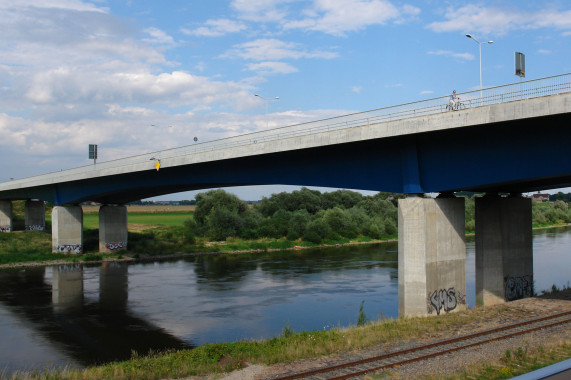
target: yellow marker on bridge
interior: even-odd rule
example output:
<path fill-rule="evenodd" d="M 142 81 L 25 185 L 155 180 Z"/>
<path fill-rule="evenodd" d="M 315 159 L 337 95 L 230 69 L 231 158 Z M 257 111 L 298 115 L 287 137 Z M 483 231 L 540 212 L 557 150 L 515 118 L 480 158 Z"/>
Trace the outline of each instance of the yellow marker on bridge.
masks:
<path fill-rule="evenodd" d="M 155 166 L 157 171 L 159 171 L 160 165 L 160 160 L 157 160 Z"/>

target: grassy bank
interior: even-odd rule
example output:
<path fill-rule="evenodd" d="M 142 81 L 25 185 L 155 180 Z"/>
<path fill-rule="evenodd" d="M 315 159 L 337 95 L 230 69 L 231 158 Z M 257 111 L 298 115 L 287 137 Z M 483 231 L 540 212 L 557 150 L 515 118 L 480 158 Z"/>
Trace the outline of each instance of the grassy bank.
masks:
<path fill-rule="evenodd" d="M 502 317 L 509 314 L 508 308 L 496 307 L 448 314 L 435 318 L 402 318 L 394 320 L 381 320 L 361 326 L 355 326 L 350 328 L 296 333 L 286 326 L 279 337 L 257 341 L 241 341 L 229 343 L 208 344 L 189 350 L 141 355 L 134 354 L 131 360 L 90 367 L 83 370 L 65 370 L 15 374 L 13 378 L 56 379 L 147 379 L 178 378 L 196 375 L 216 375 L 244 367 L 249 364 L 260 364 L 269 365 L 279 363 L 286 363 L 336 354 L 346 356 L 363 349 L 384 347 L 388 349 L 392 346 L 413 340 L 417 341 L 441 336 L 442 332 L 453 333 L 460 330 L 468 323 L 484 324 L 490 319 Z M 508 352 L 498 362 L 466 368 L 457 378 L 472 376 L 476 378 L 506 378 L 566 359 L 571 356 L 571 346 L 566 341 L 557 346 L 549 348 L 538 347 L 533 349 L 524 348 Z M 392 377 L 390 371 L 382 377 Z"/>
<path fill-rule="evenodd" d="M 255 239 L 229 238 L 223 241 L 212 241 L 205 237 L 197 237 L 189 234 L 189 229 L 184 227 L 184 222 L 193 217 L 194 207 L 167 207 L 147 209 L 142 206 L 129 210 L 129 240 L 128 251 L 115 254 L 99 254 L 98 249 L 98 207 L 88 207 L 84 212 L 84 255 L 74 255 L 51 253 L 51 229 L 50 210 L 46 214 L 46 232 L 32 231 L 21 231 L 24 226 L 24 215 L 23 204 L 14 201 L 14 220 L 15 232 L 0 234 L 0 265 L 30 264 L 61 262 L 85 262 L 126 258 L 143 258 L 150 259 L 175 255 L 232 252 L 277 250 L 385 241 L 396 240 L 396 235 L 384 235 L 378 240 L 360 235 L 350 239 L 337 235 L 333 238 L 326 238 L 319 244 L 300 239 L 290 240 L 283 238 L 259 238 Z M 538 228 L 546 228 L 550 226 L 544 225 Z"/>
<path fill-rule="evenodd" d="M 189 230 L 184 227 L 184 222 L 193 217 L 194 207 L 175 206 L 146 208 L 142 206 L 129 207 L 129 238 L 128 251 L 115 254 L 100 254 L 98 246 L 98 226 L 99 222 L 98 207 L 90 206 L 84 208 L 84 255 L 76 255 L 51 253 L 51 210 L 46 211 L 46 231 L 23 231 L 24 208 L 22 202 L 14 202 L 15 232 L 0 234 L 0 265 L 32 264 L 60 262 L 89 262 L 130 257 L 136 259 L 144 258 L 149 259 L 187 253 L 197 254 L 208 253 L 277 250 L 356 243 L 369 242 L 374 240 L 365 236 L 360 236 L 350 239 L 338 236 L 334 239 L 325 239 L 320 245 L 299 239 L 291 241 L 285 238 L 261 238 L 253 239 L 229 238 L 223 241 L 212 241 L 205 237 L 189 236 Z M 385 239 L 393 239 L 397 236 L 386 235 Z"/>

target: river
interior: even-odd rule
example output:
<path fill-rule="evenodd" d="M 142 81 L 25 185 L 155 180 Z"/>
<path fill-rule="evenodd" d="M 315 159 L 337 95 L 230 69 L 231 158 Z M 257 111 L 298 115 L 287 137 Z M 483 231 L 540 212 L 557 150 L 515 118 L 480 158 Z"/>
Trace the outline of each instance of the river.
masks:
<path fill-rule="evenodd" d="M 79 367 L 108 361 L 126 359 L 135 351 L 140 353 L 175 348 L 189 348 L 206 343 L 273 337 L 280 334 L 286 325 L 296 331 L 325 329 L 356 324 L 360 305 L 364 300 L 364 311 L 369 320 L 398 316 L 397 243 L 381 244 L 245 255 L 205 256 L 151 263 L 90 265 L 76 265 L 0 271 L 0 377 L 14 371 L 60 367 Z M 557 228 L 534 231 L 534 277 L 536 293 L 557 286 L 569 286 L 571 261 L 571 228 Z M 468 236 L 466 270 L 468 307 L 475 307 L 475 266 L 474 239 Z"/>

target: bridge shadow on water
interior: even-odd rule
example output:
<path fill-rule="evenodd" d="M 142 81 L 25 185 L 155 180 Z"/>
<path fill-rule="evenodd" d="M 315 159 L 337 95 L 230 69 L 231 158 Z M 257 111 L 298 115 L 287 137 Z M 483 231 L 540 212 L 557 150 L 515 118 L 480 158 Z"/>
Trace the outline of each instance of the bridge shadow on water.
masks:
<path fill-rule="evenodd" d="M 127 265 L 112 264 L 101 267 L 99 301 L 94 302 L 83 297 L 82 265 L 53 267 L 53 284 L 46 283 L 46 268 L 0 271 L 0 301 L 14 314 L 28 326 L 66 356 L 81 365 L 89 365 L 118 360 L 125 360 L 132 357 L 133 352 L 143 355 L 152 352 L 158 352 L 174 349 L 193 348 L 194 346 L 170 334 L 166 331 L 139 317 L 127 308 Z"/>

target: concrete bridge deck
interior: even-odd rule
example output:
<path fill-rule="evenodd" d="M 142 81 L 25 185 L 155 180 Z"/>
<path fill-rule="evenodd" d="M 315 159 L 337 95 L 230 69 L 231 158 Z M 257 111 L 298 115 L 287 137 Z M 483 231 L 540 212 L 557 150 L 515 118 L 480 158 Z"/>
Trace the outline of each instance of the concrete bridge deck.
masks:
<path fill-rule="evenodd" d="M 451 112 L 446 110 L 447 99 L 439 98 L 260 132 L 189 146 L 135 156 L 23 179 L 0 183 L 0 199 L 40 199 L 60 204 L 89 200 L 107 203 L 120 203 L 161 194 L 212 187 L 259 184 L 297 184 L 351 188 L 409 193 L 448 191 L 467 188 L 490 187 L 493 182 L 446 184 L 440 183 L 427 186 L 430 180 L 411 185 L 403 178 L 410 174 L 403 173 L 412 161 L 425 159 L 426 153 L 430 148 L 421 136 L 430 136 L 434 146 L 450 137 L 470 139 L 472 135 L 466 132 L 472 127 L 511 125 L 509 133 L 516 137 L 518 128 L 529 135 L 529 129 L 537 128 L 545 132 L 546 124 L 553 124 L 561 134 L 566 129 L 561 117 L 568 118 L 571 111 L 571 74 L 488 89 L 481 99 L 478 92 L 460 94 L 467 108 Z M 357 166 L 368 165 L 356 159 L 358 151 L 369 150 L 362 160 L 375 162 L 377 175 L 387 177 L 388 181 L 355 182 L 354 187 L 344 181 L 312 179 L 329 170 L 316 168 L 313 174 L 281 161 L 315 160 L 315 155 L 339 156 Z M 534 174 L 534 178 L 549 177 L 548 187 L 569 185 L 570 169 L 565 173 L 546 172 L 544 176 Z M 267 160 L 275 162 L 274 170 L 281 175 L 270 175 Z M 496 131 L 489 128 L 484 132 L 490 140 L 496 139 Z M 390 150 L 393 157 L 383 157 L 375 149 Z M 537 183 L 521 185 L 531 190 L 539 188 Z M 156 173 L 155 164 L 160 159 L 160 173 Z M 260 175 L 254 176 L 255 166 L 260 166 Z M 370 175 L 371 171 L 356 170 L 363 175 Z M 525 178 L 512 178 L 507 181 L 525 181 Z M 510 141 L 501 141 L 509 151 Z M 248 165 L 252 170 L 245 172 L 242 165 Z M 282 173 L 299 173 L 299 178 Z M 421 162 L 415 170 L 428 166 Z M 348 169 L 339 162 L 334 162 L 340 168 Z M 400 169 L 392 168 L 398 160 Z M 564 175 L 561 180 L 552 178 Z M 212 175 L 219 170 L 221 175 Z M 454 146 L 447 147 L 454 152 Z"/>

